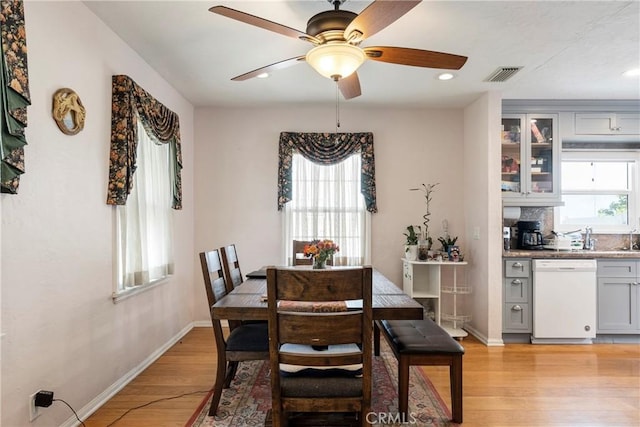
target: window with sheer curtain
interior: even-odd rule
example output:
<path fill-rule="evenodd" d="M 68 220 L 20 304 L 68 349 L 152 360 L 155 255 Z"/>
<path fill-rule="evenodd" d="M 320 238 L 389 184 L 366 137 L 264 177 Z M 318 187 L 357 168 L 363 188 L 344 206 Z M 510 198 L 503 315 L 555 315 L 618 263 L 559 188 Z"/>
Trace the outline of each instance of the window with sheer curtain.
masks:
<path fill-rule="evenodd" d="M 299 154 L 294 154 L 292 158 L 292 200 L 284 205 L 284 247 L 286 263 L 292 265 L 291 241 L 296 240 L 331 239 L 340 246 L 340 251 L 334 255 L 334 265 L 362 265 L 370 263 L 370 214 L 366 209 L 364 197 L 361 193 L 361 153 L 354 153 L 342 162 L 332 165 L 322 165 L 316 164 Z"/>
<path fill-rule="evenodd" d="M 173 273 L 172 202 L 172 158 L 169 144 L 156 144 L 150 139 L 138 117 L 137 124 L 137 164 L 133 186 L 125 205 L 116 206 L 117 252 L 118 281 L 116 295 L 126 294 L 143 287 L 157 283 Z"/>

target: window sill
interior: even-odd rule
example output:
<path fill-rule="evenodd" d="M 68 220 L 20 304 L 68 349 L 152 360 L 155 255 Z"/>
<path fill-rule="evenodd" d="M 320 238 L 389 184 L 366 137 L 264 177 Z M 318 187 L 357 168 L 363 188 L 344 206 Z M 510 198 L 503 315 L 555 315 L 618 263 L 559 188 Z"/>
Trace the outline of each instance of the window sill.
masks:
<path fill-rule="evenodd" d="M 116 304 L 120 302 L 129 298 L 145 292 L 161 285 L 167 283 L 170 276 L 166 277 L 147 284 L 133 287 L 127 289 L 117 293 L 115 291 L 112 295 L 113 303 Z"/>

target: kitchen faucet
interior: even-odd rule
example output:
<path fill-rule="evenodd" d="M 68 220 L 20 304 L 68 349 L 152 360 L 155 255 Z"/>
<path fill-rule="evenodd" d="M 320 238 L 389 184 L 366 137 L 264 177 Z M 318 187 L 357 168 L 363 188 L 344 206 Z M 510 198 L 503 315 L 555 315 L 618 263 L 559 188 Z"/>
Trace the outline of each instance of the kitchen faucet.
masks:
<path fill-rule="evenodd" d="M 594 250 L 595 248 L 595 239 L 592 238 L 592 228 L 590 227 L 585 227 L 585 233 L 583 249 L 588 250 Z"/>

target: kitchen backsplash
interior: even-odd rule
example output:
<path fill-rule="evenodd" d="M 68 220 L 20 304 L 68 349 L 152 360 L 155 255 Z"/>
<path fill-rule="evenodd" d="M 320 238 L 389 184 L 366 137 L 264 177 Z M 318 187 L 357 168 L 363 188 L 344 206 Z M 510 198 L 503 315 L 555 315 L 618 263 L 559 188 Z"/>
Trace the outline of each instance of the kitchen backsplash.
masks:
<path fill-rule="evenodd" d="M 553 207 L 520 207 L 520 216 L 512 219 L 511 215 L 504 215 L 503 226 L 511 228 L 511 248 L 516 248 L 517 238 L 517 228 L 516 223 L 521 220 L 531 220 L 540 221 L 541 225 L 541 231 L 544 237 L 551 235 L 554 228 L 554 216 Z M 620 250 L 629 248 L 629 234 L 594 234 L 592 236 L 595 240 L 595 250 Z M 637 246 L 639 236 L 634 234 L 634 242 Z"/>

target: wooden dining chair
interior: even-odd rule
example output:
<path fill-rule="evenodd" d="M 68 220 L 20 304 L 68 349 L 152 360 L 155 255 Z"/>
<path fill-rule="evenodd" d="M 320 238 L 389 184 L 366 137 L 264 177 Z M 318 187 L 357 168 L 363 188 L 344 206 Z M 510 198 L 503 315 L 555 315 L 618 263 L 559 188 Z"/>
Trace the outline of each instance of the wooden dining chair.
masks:
<path fill-rule="evenodd" d="M 243 277 L 241 272 L 236 249 L 235 244 L 231 244 L 220 248 L 220 253 L 222 261 L 226 286 L 228 293 L 243 283 Z M 235 327 L 240 324 L 251 323 L 266 323 L 266 320 L 250 320 L 244 321 L 228 320 L 230 327 Z"/>
<path fill-rule="evenodd" d="M 357 413 L 362 426 L 368 425 L 366 416 L 371 407 L 372 369 L 372 268 L 368 266 L 325 270 L 304 270 L 296 268 L 267 268 L 267 276 L 273 427 L 287 425 L 287 418 L 292 413 Z M 359 300 L 363 303 L 354 309 L 347 306 L 346 301 Z"/>
<path fill-rule="evenodd" d="M 312 259 L 308 258 L 303 255 L 305 245 L 311 244 L 311 241 L 305 241 L 293 240 L 292 261 L 292 265 L 312 265 Z"/>
<path fill-rule="evenodd" d="M 213 250 L 199 253 L 210 312 L 217 351 L 217 369 L 211 406 L 209 412 L 210 416 L 215 416 L 223 388 L 228 388 L 235 375 L 239 362 L 253 360 L 267 360 L 269 357 L 268 330 L 266 322 L 258 323 L 251 323 L 229 322 L 229 328 L 230 332 L 226 338 L 219 318 L 215 319 L 211 310 L 214 304 L 228 293 L 224 277 L 219 251 Z"/>
<path fill-rule="evenodd" d="M 292 265 L 312 265 L 314 261 L 310 258 L 304 256 L 304 247 L 307 245 L 312 243 L 312 241 L 305 241 L 293 240 L 292 261 Z M 327 265 L 333 265 L 333 257 L 329 257 L 327 261 Z"/>

